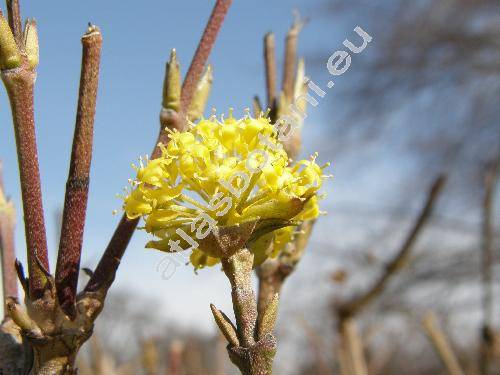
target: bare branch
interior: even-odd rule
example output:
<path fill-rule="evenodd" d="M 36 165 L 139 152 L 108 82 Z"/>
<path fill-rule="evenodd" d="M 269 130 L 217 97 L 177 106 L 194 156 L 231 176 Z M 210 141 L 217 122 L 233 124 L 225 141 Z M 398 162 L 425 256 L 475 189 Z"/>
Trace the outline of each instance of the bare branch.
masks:
<path fill-rule="evenodd" d="M 275 39 L 274 34 L 270 32 L 265 35 L 264 40 L 264 50 L 265 68 L 266 82 L 267 104 L 267 108 L 272 108 L 276 99 L 277 75 L 276 59 L 275 50 Z"/>
<path fill-rule="evenodd" d="M 47 248 L 46 234 L 42 201 L 40 177 L 34 117 L 34 100 L 33 93 L 35 78 L 35 73 L 33 69 L 28 69 L 25 62 L 19 69 L 6 69 L 2 71 L 2 76 L 10 101 L 17 148 L 22 195 L 26 238 L 27 243 L 30 290 L 30 294 L 33 300 L 42 295 L 45 282 L 45 277 L 38 267 L 34 255 L 36 250 L 41 263 L 48 271 L 49 267 Z"/>
<path fill-rule="evenodd" d="M 480 354 L 480 367 L 484 374 L 488 373 L 491 359 L 489 354 L 495 341 L 491 339 L 494 334 L 493 328 L 494 310 L 494 294 L 493 271 L 494 260 L 493 247 L 493 237 L 494 233 L 493 218 L 494 197 L 497 179 L 498 167 L 498 159 L 488 166 L 484 180 L 484 196 L 482 204 L 481 246 L 482 290 L 482 304 L 483 314 L 482 333 L 481 338 L 482 340 Z"/>
<path fill-rule="evenodd" d="M 71 317 L 75 317 L 75 304 L 84 230 L 88 196 L 90 167 L 91 163 L 95 113 L 98 84 L 100 57 L 102 42 L 102 35 L 96 26 L 90 25 L 82 40 L 83 47 L 79 95 L 77 113 L 70 166 L 66 189 L 66 193 L 61 230 L 61 234 L 55 279 L 59 303 L 62 309 Z"/>
<path fill-rule="evenodd" d="M 208 58 L 216 39 L 218 33 L 221 27 L 225 17 L 233 0 L 217 0 L 213 10 L 193 58 L 182 87 L 181 106 L 181 113 L 186 113 L 191 103 L 192 98 L 204 69 Z"/>
<path fill-rule="evenodd" d="M 293 97 L 297 59 L 297 47 L 298 35 L 303 26 L 303 22 L 297 17 L 288 32 L 286 37 L 285 58 L 283 77 L 282 89 L 289 103 L 293 101 Z"/>
<path fill-rule="evenodd" d="M 368 373 L 364 351 L 364 347 L 355 322 L 353 318 L 348 318 L 341 321 L 338 328 L 342 341 L 341 345 L 344 356 L 343 360 L 346 361 L 342 364 L 350 370 L 346 372 L 352 375 L 367 375 Z"/>
<path fill-rule="evenodd" d="M 362 294 L 343 304 L 338 307 L 339 313 L 341 317 L 352 316 L 358 313 L 381 294 L 390 280 L 400 269 L 406 265 L 410 254 L 420 234 L 430 218 L 437 199 L 441 193 L 446 180 L 444 176 L 439 176 L 433 183 L 429 191 L 426 202 L 419 215 L 413 225 L 406 239 L 394 258 L 389 263 L 386 267 L 385 271 L 369 290 Z"/>

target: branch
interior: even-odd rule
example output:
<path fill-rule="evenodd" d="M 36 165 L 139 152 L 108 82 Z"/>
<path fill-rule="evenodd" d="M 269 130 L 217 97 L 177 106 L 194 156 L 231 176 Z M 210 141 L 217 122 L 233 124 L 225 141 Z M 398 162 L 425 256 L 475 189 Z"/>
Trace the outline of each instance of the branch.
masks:
<path fill-rule="evenodd" d="M 166 144 L 169 140 L 167 132 L 162 128 L 166 124 L 170 124 L 172 127 L 181 129 L 180 121 L 188 109 L 207 60 L 225 16 L 233 0 L 217 0 L 213 11 L 210 17 L 188 71 L 182 88 L 181 99 L 181 109 L 180 113 L 173 111 L 166 113 L 162 110 L 161 128 L 151 156 L 152 160 L 161 154 L 158 144 L 161 143 Z M 88 292 L 95 292 L 100 291 L 105 294 L 115 278 L 118 267 L 138 223 L 139 219 L 130 220 L 124 215 L 123 215 L 94 273 L 87 285 L 85 289 Z M 165 119 L 165 114 L 171 117 Z"/>
<path fill-rule="evenodd" d="M 102 42 L 102 35 L 96 26 L 90 25 L 82 40 L 82 61 L 78 104 L 70 167 L 66 188 L 66 192 L 55 280 L 57 293 L 60 306 L 67 315 L 73 318 L 75 314 L 75 304 L 84 230 L 88 196 L 90 167 L 91 163 L 95 113 L 98 83 L 100 57 Z"/>
<path fill-rule="evenodd" d="M 23 44 L 22 20 L 21 18 L 19 0 L 6 0 L 6 2 L 8 13 L 8 17 L 9 25 L 12 31 L 18 46 L 21 47 Z"/>
<path fill-rule="evenodd" d="M 342 365 L 348 368 L 346 372 L 352 375 L 367 375 L 368 373 L 364 351 L 364 346 L 355 322 L 352 318 L 348 318 L 341 321 L 338 328 L 342 340 L 341 345 L 341 352 L 344 356 Z"/>
<path fill-rule="evenodd" d="M 381 294 L 384 290 L 387 284 L 396 273 L 407 264 L 411 252 L 417 240 L 423 229 L 431 217 L 433 209 L 438 197 L 441 193 L 446 180 L 445 176 L 439 176 L 433 183 L 429 191 L 426 202 L 419 215 L 413 225 L 406 239 L 394 258 L 389 263 L 386 267 L 385 271 L 369 290 L 363 294 L 354 298 L 338 307 L 339 317 L 344 318 L 355 315 L 358 313 Z"/>
<path fill-rule="evenodd" d="M 282 89 L 289 103 L 293 102 L 293 97 L 295 77 L 297 60 L 297 47 L 298 35 L 304 24 L 297 16 L 294 22 L 288 32 L 286 38 L 285 55 L 285 59 L 283 77 Z"/>
<path fill-rule="evenodd" d="M 209 55 L 215 42 L 216 38 L 231 4 L 233 0 L 217 0 L 213 10 L 197 48 L 186 76 L 182 87 L 181 106 L 181 113 L 186 113 L 191 103 L 192 98 L 207 61 Z"/>
<path fill-rule="evenodd" d="M 492 337 L 493 333 L 494 306 L 493 273 L 494 258 L 493 249 L 493 237 L 494 233 L 493 218 L 494 197 L 497 179 L 498 165 L 498 160 L 489 165 L 484 179 L 484 196 L 482 204 L 481 246 L 482 290 L 483 323 L 481 328 L 482 334 L 481 333 L 480 367 L 483 373 L 488 373 L 491 357 L 490 353 L 493 345 Z"/>
<path fill-rule="evenodd" d="M 428 312 L 425 316 L 422 323 L 426 331 L 428 337 L 431 341 L 440 358 L 447 369 L 450 375 L 464 375 L 464 374 L 447 338 L 438 325 L 436 317 L 433 313 Z"/>
<path fill-rule="evenodd" d="M 303 255 L 307 245 L 315 223 L 315 220 L 304 221 L 298 228 L 298 232 L 293 241 L 276 260 L 272 259 L 268 259 L 260 266 L 256 270 L 259 282 L 258 297 L 258 311 L 260 315 L 266 308 L 276 293 L 280 294 L 284 282 L 295 270 Z"/>
<path fill-rule="evenodd" d="M 493 212 L 494 198 L 497 176 L 497 163 L 493 163 L 488 169 L 484 181 L 484 197 L 482 206 L 483 212 L 481 234 L 482 269 L 483 295 L 484 327 L 491 327 L 493 319 L 493 285 L 492 281 L 493 275 L 492 271 L 493 261 Z"/>
<path fill-rule="evenodd" d="M 267 104 L 267 108 L 273 108 L 276 97 L 277 76 L 277 72 L 275 50 L 275 39 L 273 33 L 266 33 L 264 40 L 264 50 L 265 68 L 266 82 Z"/>
<path fill-rule="evenodd" d="M 26 240 L 27 244 L 30 290 L 30 296 L 33 300 L 42 295 L 46 279 L 39 267 L 36 260 L 38 256 L 38 261 L 45 269 L 49 269 L 45 226 L 42 201 L 40 177 L 34 118 L 34 102 L 33 91 L 36 74 L 34 66 L 30 66 L 27 58 L 23 57 L 17 69 L 10 69 L 4 65 L 2 71 L 2 76 L 10 101 L 15 134 L 19 166 L 23 205 Z M 31 32 L 36 33 L 36 27 L 32 27 Z"/>
<path fill-rule="evenodd" d="M 5 195 L 2 176 L 2 164 L 0 161 L 0 259 L 2 260 L 2 264 L 0 264 L 0 277 L 2 277 L 3 293 L 4 300 L 8 297 L 18 298 L 17 277 L 15 267 L 15 252 L 14 239 L 15 211 L 12 202 L 8 201 Z"/>

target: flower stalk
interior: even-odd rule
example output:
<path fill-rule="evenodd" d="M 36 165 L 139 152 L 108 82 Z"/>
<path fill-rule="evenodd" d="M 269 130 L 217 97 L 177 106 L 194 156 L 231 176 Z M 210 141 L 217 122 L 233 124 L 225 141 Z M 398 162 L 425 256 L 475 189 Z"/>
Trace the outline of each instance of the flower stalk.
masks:
<path fill-rule="evenodd" d="M 225 314 L 211 305 L 212 312 L 219 327 L 229 343 L 227 347 L 230 359 L 244 375 L 259 375 L 272 374 L 272 368 L 274 357 L 276 353 L 276 341 L 273 333 L 277 315 L 278 295 L 275 295 L 274 300 L 262 314 L 257 313 L 257 304 L 251 281 L 254 256 L 248 249 L 241 249 L 229 258 L 222 261 L 223 270 L 231 285 L 232 293 L 233 308 L 236 319 L 236 327 L 232 324 Z"/>

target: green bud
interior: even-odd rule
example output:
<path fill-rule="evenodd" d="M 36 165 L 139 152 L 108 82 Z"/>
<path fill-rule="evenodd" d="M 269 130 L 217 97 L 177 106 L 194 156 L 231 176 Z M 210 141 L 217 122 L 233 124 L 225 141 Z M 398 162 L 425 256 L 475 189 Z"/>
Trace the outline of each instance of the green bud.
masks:
<path fill-rule="evenodd" d="M 176 56 L 176 50 L 172 48 L 170 59 L 166 66 L 165 80 L 164 80 L 162 105 L 164 109 L 171 109 L 178 112 L 180 110 L 181 92 L 181 81 L 180 66 Z"/>
<path fill-rule="evenodd" d="M 25 27 L 24 34 L 24 43 L 29 67 L 33 69 L 38 65 L 39 61 L 39 45 L 37 27 L 36 21 L 34 19 L 30 20 L 27 20 Z"/>
<path fill-rule="evenodd" d="M 190 121 L 194 121 L 200 118 L 205 110 L 207 104 L 213 81 L 212 66 L 208 65 L 205 71 L 198 84 L 188 111 L 188 117 Z"/>
<path fill-rule="evenodd" d="M 13 34 L 7 21 L 0 12 L 0 69 L 12 69 L 21 66 L 21 55 L 15 40 Z"/>

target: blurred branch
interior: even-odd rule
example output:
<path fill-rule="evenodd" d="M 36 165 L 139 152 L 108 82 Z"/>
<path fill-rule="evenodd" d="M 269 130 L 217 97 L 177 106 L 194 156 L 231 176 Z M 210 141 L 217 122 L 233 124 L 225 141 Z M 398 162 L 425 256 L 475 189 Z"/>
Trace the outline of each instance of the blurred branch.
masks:
<path fill-rule="evenodd" d="M 351 317 L 342 320 L 339 324 L 338 329 L 341 340 L 340 348 L 342 356 L 340 359 L 343 372 L 343 375 L 367 375 L 368 373 L 365 357 L 363 343 L 358 331 L 355 320 Z"/>
<path fill-rule="evenodd" d="M 78 105 L 69 172 L 66 188 L 66 192 L 61 231 L 60 241 L 55 278 L 59 304 L 69 317 L 75 318 L 75 304 L 84 230 L 89 188 L 89 177 L 92 153 L 95 113 L 98 85 L 100 58 L 102 43 L 102 36 L 97 26 L 89 25 L 89 29 L 81 39 L 83 48 Z"/>
<path fill-rule="evenodd" d="M 297 14 L 295 19 L 287 34 L 286 38 L 285 51 L 282 89 L 289 104 L 293 102 L 294 96 L 294 88 L 297 59 L 297 48 L 298 36 L 304 24 L 304 23 Z"/>
<path fill-rule="evenodd" d="M 5 303 L 7 297 L 18 298 L 17 276 L 14 264 L 15 264 L 14 225 L 15 227 L 15 211 L 12 202 L 6 198 L 3 182 L 3 169 L 2 163 L 0 160 L 0 258 L 2 263 L 0 265 L 0 277 L 2 278 L 3 292 L 3 297 L 1 303 Z"/>
<path fill-rule="evenodd" d="M 425 316 L 422 323 L 424 327 L 428 337 L 431 341 L 435 349 L 450 375 L 465 375 L 454 353 L 448 340 L 443 331 L 439 328 L 436 316 L 429 311 Z"/>
<path fill-rule="evenodd" d="M 276 98 L 277 76 L 276 58 L 275 45 L 275 38 L 273 33 L 270 32 L 265 35 L 264 42 L 264 49 L 265 71 L 266 84 L 267 102 L 267 108 L 273 108 Z"/>
<path fill-rule="evenodd" d="M 483 374 L 487 374 L 489 366 L 491 347 L 494 342 L 492 338 L 494 334 L 493 322 L 494 312 L 493 268 L 494 264 L 493 247 L 493 234 L 494 230 L 493 217 L 494 197 L 497 179 L 498 164 L 498 160 L 488 165 L 484 180 L 484 196 L 482 208 L 481 244 L 482 266 L 482 290 L 483 325 L 482 323 L 480 366 Z"/>
<path fill-rule="evenodd" d="M 430 218 L 436 201 L 442 191 L 445 181 L 445 176 L 439 176 L 433 183 L 429 191 L 425 204 L 413 225 L 406 239 L 394 258 L 387 265 L 384 272 L 376 282 L 364 293 L 348 301 L 341 304 L 338 308 L 338 312 L 340 316 L 353 316 L 357 314 L 381 294 L 392 277 L 402 268 L 407 264 L 411 252 L 422 230 L 425 226 Z"/>
<path fill-rule="evenodd" d="M 326 375 L 332 373 L 327 363 L 324 358 L 323 349 L 326 347 L 321 336 L 309 323 L 305 317 L 300 317 L 299 323 L 303 328 L 307 338 L 310 344 L 310 347 L 313 353 L 315 367 L 318 375 Z"/>
<path fill-rule="evenodd" d="M 304 221 L 298 228 L 293 242 L 288 245 L 289 247 L 283 251 L 277 259 L 270 259 L 264 262 L 256 271 L 259 280 L 258 299 L 258 310 L 260 315 L 266 309 L 267 305 L 273 298 L 276 293 L 280 294 L 284 282 L 295 270 L 302 257 L 313 229 L 315 221 Z"/>

